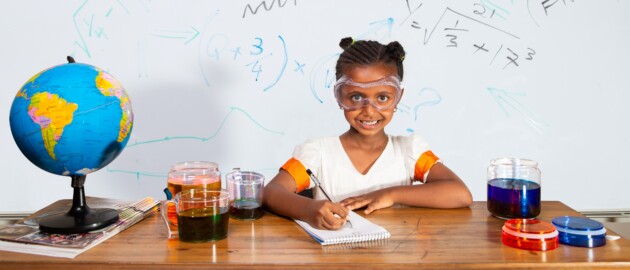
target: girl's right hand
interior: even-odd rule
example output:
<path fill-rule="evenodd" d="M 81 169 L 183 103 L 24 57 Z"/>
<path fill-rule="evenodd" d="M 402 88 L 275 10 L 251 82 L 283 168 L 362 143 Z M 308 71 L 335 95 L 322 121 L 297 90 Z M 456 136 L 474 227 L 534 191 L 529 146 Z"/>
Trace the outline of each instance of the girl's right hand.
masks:
<path fill-rule="evenodd" d="M 313 200 L 313 202 L 309 204 L 304 221 L 308 223 L 315 228 L 319 229 L 336 230 L 341 229 L 347 221 L 349 209 L 338 203 L 333 203 L 326 200 Z"/>

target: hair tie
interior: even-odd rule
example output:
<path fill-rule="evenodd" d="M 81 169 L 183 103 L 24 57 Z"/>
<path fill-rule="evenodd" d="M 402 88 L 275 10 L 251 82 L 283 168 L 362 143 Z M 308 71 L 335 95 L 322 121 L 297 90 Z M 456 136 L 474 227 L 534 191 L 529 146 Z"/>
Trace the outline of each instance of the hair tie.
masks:
<path fill-rule="evenodd" d="M 404 55 L 399 58 L 401 59 L 399 60 L 404 61 L 405 57 Z"/>
<path fill-rule="evenodd" d="M 350 45 L 353 45 L 356 41 L 355 42 L 354 38 L 352 38 L 352 41 Z"/>

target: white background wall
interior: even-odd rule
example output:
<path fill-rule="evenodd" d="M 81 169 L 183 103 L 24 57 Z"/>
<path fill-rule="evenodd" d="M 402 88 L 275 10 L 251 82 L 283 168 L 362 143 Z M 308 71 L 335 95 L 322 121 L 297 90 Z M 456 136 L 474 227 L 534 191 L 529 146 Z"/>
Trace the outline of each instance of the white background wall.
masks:
<path fill-rule="evenodd" d="M 224 175 L 234 167 L 262 172 L 270 179 L 290 156 L 294 146 L 312 137 L 342 134 L 348 127 L 331 93 L 339 39 L 348 36 L 385 42 L 399 40 L 408 52 L 405 62 L 405 96 L 387 132 L 393 134 L 422 133 L 437 155 L 466 181 L 476 200 L 486 200 L 486 168 L 490 159 L 507 155 L 540 161 L 543 200 L 559 200 L 578 210 L 630 208 L 629 178 L 623 171 L 630 165 L 630 129 L 628 125 L 630 93 L 630 2 L 617 0 L 597 1 L 359 1 L 280 0 L 216 1 L 8 1 L 0 9 L 0 94 L 0 165 L 3 191 L 0 212 L 33 211 L 61 198 L 71 198 L 70 178 L 44 172 L 26 160 L 14 143 L 8 123 L 11 102 L 23 83 L 39 71 L 65 62 L 65 56 L 103 68 L 123 83 L 132 101 L 136 121 L 128 146 L 108 167 L 87 176 L 86 195 L 136 200 L 148 195 L 162 199 L 168 167 L 177 161 L 206 160 L 218 162 Z"/>

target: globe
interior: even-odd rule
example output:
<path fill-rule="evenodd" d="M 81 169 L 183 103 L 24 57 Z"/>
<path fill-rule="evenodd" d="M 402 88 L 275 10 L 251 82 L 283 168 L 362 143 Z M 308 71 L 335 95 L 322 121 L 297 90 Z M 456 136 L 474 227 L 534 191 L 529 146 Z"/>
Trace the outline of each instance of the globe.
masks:
<path fill-rule="evenodd" d="M 84 185 L 87 175 L 104 167 L 114 160 L 122 151 L 128 142 L 133 126 L 133 114 L 129 97 L 119 81 L 101 69 L 87 64 L 75 63 L 73 57 L 68 57 L 69 63 L 56 66 L 43 70 L 29 79 L 18 92 L 13 101 L 10 112 L 10 126 L 13 137 L 18 147 L 28 160 L 45 171 L 62 176 L 69 176 L 74 190 L 72 208 L 66 213 L 56 213 L 39 220 L 39 227 L 42 232 L 64 234 L 83 233 L 104 228 L 113 224 L 119 220 L 118 212 L 114 209 L 105 208 L 91 209 L 86 203 Z"/>
<path fill-rule="evenodd" d="M 51 173 L 64 176 L 85 175 L 105 167 L 119 155 L 127 143 L 133 126 L 133 116 L 131 104 L 128 95 L 120 83 L 108 73 L 92 65 L 77 63 L 67 63 L 44 70 L 29 79 L 18 92 L 13 101 L 10 112 L 10 126 L 13 137 L 18 147 L 28 160 L 40 168 Z"/>

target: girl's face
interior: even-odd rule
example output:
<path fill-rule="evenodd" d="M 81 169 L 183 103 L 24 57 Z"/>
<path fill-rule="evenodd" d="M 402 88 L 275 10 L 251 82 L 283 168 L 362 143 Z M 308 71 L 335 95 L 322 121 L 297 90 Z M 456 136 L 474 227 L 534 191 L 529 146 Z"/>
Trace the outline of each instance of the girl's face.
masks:
<path fill-rule="evenodd" d="M 392 119 L 396 106 L 386 109 L 379 110 L 371 104 L 367 104 L 355 110 L 344 110 L 344 116 L 349 123 L 352 129 L 363 135 L 369 135 L 384 134 L 384 128 Z M 374 82 L 393 75 L 397 75 L 396 68 L 380 63 L 379 64 L 368 66 L 360 66 L 352 67 L 343 73 L 353 81 L 359 83 L 367 83 Z M 368 98 L 371 100 L 376 100 L 383 99 L 382 94 L 379 87 L 371 88 L 358 88 L 352 89 L 358 95 L 364 98 Z"/>

